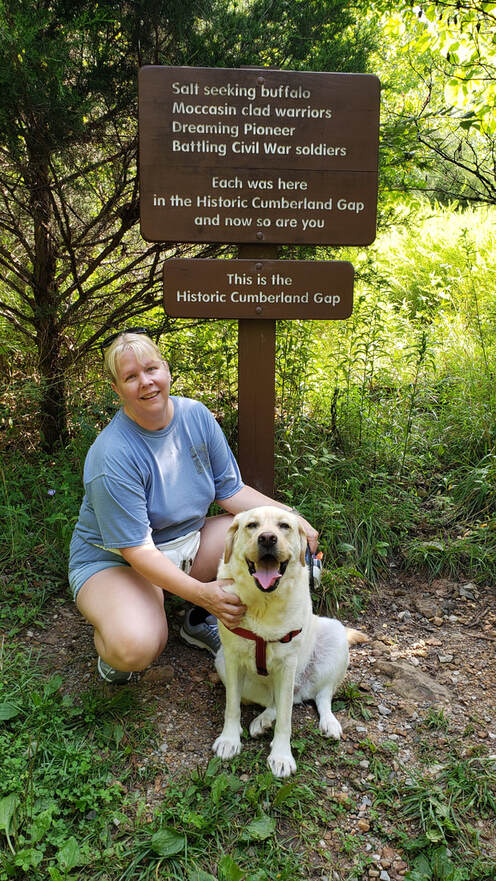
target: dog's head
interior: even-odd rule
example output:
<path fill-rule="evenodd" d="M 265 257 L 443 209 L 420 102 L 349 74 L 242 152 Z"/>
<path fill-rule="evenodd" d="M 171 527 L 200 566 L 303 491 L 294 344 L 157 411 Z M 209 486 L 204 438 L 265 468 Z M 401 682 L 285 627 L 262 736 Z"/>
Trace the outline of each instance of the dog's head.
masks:
<path fill-rule="evenodd" d="M 264 593 L 269 593 L 277 589 L 280 581 L 289 566 L 305 566 L 305 555 L 307 544 L 306 536 L 297 517 L 289 512 L 273 506 L 255 508 L 237 515 L 227 533 L 224 557 L 224 563 L 228 564 L 233 556 L 236 560 L 237 568 L 252 577 L 257 588 Z"/>

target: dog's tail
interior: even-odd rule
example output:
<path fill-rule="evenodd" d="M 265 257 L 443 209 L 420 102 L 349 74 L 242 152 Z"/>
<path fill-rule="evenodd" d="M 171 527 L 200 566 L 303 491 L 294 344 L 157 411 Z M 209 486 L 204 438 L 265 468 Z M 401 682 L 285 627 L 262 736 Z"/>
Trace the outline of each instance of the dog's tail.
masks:
<path fill-rule="evenodd" d="M 349 645 L 353 645 L 363 643 L 370 641 L 370 638 L 364 633 L 355 629 L 350 628 L 346 627 L 346 632 L 348 643 Z"/>

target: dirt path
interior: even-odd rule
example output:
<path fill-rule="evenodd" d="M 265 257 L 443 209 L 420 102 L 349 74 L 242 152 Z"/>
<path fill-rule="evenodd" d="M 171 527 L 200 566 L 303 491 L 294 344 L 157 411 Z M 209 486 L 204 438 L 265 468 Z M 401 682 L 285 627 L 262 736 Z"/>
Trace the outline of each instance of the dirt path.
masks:
<path fill-rule="evenodd" d="M 345 622 L 359 627 L 370 635 L 370 643 L 352 648 L 348 682 L 354 682 L 371 718 L 364 721 L 339 713 L 344 731 L 342 749 L 352 755 L 365 737 L 379 747 L 385 741 L 397 743 L 396 761 L 404 766 L 417 761 L 419 722 L 433 712 L 449 719 L 451 729 L 465 736 L 467 754 L 483 744 L 496 754 L 496 592 L 493 588 L 439 579 L 430 583 L 401 575 L 378 588 L 359 622 Z M 138 677 L 130 686 L 155 707 L 158 742 L 153 746 L 154 759 L 160 757 L 164 770 L 146 794 L 151 804 L 159 796 L 168 776 L 209 763 L 212 744 L 222 725 L 224 693 L 208 654 L 185 645 L 177 638 L 183 612 L 178 606 L 170 616 L 170 640 L 166 650 L 153 667 Z M 76 694 L 85 686 L 97 681 L 91 628 L 79 616 L 70 601 L 55 604 L 51 610 L 52 626 L 45 631 L 29 630 L 24 637 L 34 647 L 39 647 L 46 669 L 63 674 L 66 691 Z M 407 870 L 402 857 L 375 835 L 369 816 L 370 801 L 357 796 L 343 823 L 346 829 L 363 835 L 377 862 L 364 878 L 401 879 Z M 311 705 L 294 708 L 294 733 L 317 714 Z M 337 799 L 349 800 L 354 781 L 328 779 Z M 332 833 L 320 843 L 323 848 L 333 849 Z M 491 829 L 480 829 L 491 850 Z M 361 763 L 362 780 L 367 781 L 367 761 Z M 244 722 L 251 718 L 252 708 L 244 708 Z M 442 750 L 443 731 L 435 733 Z"/>

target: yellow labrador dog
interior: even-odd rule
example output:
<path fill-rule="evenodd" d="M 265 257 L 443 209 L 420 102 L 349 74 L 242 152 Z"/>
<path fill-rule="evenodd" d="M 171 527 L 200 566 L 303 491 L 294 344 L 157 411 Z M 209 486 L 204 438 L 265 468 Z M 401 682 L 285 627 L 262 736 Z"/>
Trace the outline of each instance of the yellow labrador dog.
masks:
<path fill-rule="evenodd" d="M 218 577 L 232 579 L 231 588 L 248 608 L 241 627 L 231 631 L 219 623 L 222 646 L 216 657 L 216 668 L 226 688 L 225 728 L 213 744 L 213 751 L 222 759 L 230 759 L 241 751 L 240 701 L 258 704 L 266 708 L 250 723 L 250 735 L 255 738 L 276 723 L 268 763 L 275 777 L 287 777 L 297 769 L 290 747 L 292 704 L 314 699 L 320 718 L 319 727 L 324 736 L 339 739 L 343 729 L 331 710 L 332 697 L 345 676 L 349 659 L 348 644 L 368 639 L 357 631 L 347 630 L 338 620 L 313 616 L 305 556 L 307 540 L 296 516 L 274 506 L 254 508 L 236 516 L 228 532 L 224 556 L 218 571 Z"/>

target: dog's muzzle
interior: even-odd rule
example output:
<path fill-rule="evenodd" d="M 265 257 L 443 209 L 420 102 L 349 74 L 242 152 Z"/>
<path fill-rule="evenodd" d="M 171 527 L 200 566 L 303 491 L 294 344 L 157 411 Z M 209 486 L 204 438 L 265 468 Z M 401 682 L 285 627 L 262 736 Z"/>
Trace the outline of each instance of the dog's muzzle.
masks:
<path fill-rule="evenodd" d="M 264 592 L 268 593 L 274 591 L 278 586 L 281 578 L 285 572 L 289 561 L 285 561 L 279 562 L 272 554 L 264 554 L 256 563 L 247 559 L 247 565 L 250 573 L 253 577 L 258 588 Z"/>

